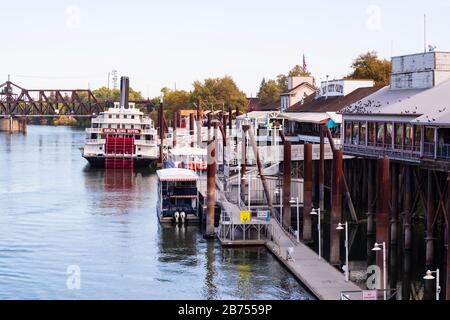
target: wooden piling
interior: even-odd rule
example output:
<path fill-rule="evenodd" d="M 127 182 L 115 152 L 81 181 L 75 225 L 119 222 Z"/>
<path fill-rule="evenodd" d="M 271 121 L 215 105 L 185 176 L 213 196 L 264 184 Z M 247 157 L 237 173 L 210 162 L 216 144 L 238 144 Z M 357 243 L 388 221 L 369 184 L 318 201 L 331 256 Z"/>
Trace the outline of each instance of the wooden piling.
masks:
<path fill-rule="evenodd" d="M 391 197 L 391 211 L 390 234 L 390 255 L 389 262 L 390 270 L 389 272 L 390 288 L 396 289 L 397 285 L 397 271 L 398 263 L 397 259 L 398 237 L 398 226 L 399 194 L 398 190 L 399 186 L 399 179 L 398 164 L 393 163 L 391 167 L 392 168 L 391 179 L 392 192 Z"/>
<path fill-rule="evenodd" d="M 343 170 L 343 151 L 339 150 L 335 150 L 333 153 L 333 165 L 332 188 L 332 206 L 330 220 L 330 263 L 337 266 L 340 262 L 341 232 L 338 230 L 336 230 L 338 224 L 342 222 L 342 194 L 343 184 L 342 180 Z"/>
<path fill-rule="evenodd" d="M 376 229 L 376 242 L 379 244 L 386 243 L 386 256 L 389 257 L 389 218 L 390 194 L 391 187 L 390 174 L 390 159 L 386 157 L 378 160 L 378 177 L 377 196 Z M 383 271 L 383 254 L 381 253 L 376 255 L 376 262 L 378 267 Z M 385 275 L 382 271 L 383 277 L 389 278 L 387 274 Z M 383 278 L 382 283 L 387 283 Z"/>
<path fill-rule="evenodd" d="M 283 174 L 283 222 L 285 226 L 290 227 L 291 225 L 291 203 L 290 205 L 291 197 L 291 141 L 285 141 L 284 143 Z"/>
<path fill-rule="evenodd" d="M 324 210 L 324 196 L 325 176 L 325 155 L 324 148 L 325 146 L 324 129 L 323 125 L 320 125 L 320 153 L 319 174 L 319 206 L 321 211 L 323 212 Z"/>
<path fill-rule="evenodd" d="M 215 137 L 209 142 L 208 146 L 209 154 L 208 152 L 207 169 L 207 206 L 206 233 L 205 237 L 214 237 L 215 231 L 215 178 L 217 169 L 216 164 L 216 144 L 217 136 L 213 136 Z"/>
<path fill-rule="evenodd" d="M 161 168 L 163 165 L 164 154 L 163 156 L 164 149 L 164 139 L 165 133 L 163 113 L 164 111 L 163 103 L 161 100 L 159 110 L 159 130 L 160 138 L 159 157 L 159 161 Z"/>
<path fill-rule="evenodd" d="M 447 250 L 446 255 L 447 253 L 446 266 L 446 300 L 450 300 L 450 171 L 448 174 L 448 182 L 447 194 L 448 192 L 447 201 L 447 214 L 446 235 L 446 246 Z"/>
<path fill-rule="evenodd" d="M 311 217 L 310 213 L 312 210 L 312 200 L 313 182 L 312 165 L 313 167 L 312 156 L 312 144 L 304 144 L 304 175 L 303 198 L 304 203 L 303 208 L 303 241 L 308 242 L 312 241 L 312 230 Z"/>
<path fill-rule="evenodd" d="M 194 147 L 194 135 L 195 131 L 194 126 L 194 114 L 192 113 L 190 113 L 190 119 L 189 123 L 190 135 L 191 147 Z"/>
<path fill-rule="evenodd" d="M 426 249 L 426 257 L 424 273 L 428 270 L 435 270 L 434 247 L 434 240 L 435 242 L 434 233 L 435 205 L 435 186 L 433 172 L 432 170 L 428 170 L 427 175 L 427 199 L 426 212 L 425 223 L 426 233 L 425 237 Z M 433 300 L 435 295 L 435 285 L 430 281 L 425 281 L 424 292 L 424 300 Z"/>
<path fill-rule="evenodd" d="M 372 251 L 375 241 L 375 225 L 374 218 L 375 210 L 374 206 L 375 202 L 375 188 L 376 180 L 375 178 L 373 161 L 369 158 L 367 161 L 368 170 L 367 193 L 367 201 L 368 205 L 367 216 L 367 264 L 370 265 L 374 264 L 374 252 Z"/>
<path fill-rule="evenodd" d="M 201 99 L 198 99 L 197 106 L 197 120 L 196 118 L 197 126 L 197 146 L 198 148 L 202 148 L 202 111 L 201 106 L 202 104 Z"/>
<path fill-rule="evenodd" d="M 178 114 L 179 113 L 175 112 L 173 114 L 173 125 L 172 123 L 173 131 L 173 148 L 175 148 L 177 143 L 177 127 L 178 119 L 177 121 Z"/>
<path fill-rule="evenodd" d="M 411 261 L 412 239 L 412 174 L 410 165 L 405 165 L 405 178 L 404 176 L 405 181 L 404 204 L 403 231 L 404 238 L 403 239 L 403 250 L 404 248 L 403 257 L 402 280 L 402 300 L 410 300 L 411 294 Z"/>

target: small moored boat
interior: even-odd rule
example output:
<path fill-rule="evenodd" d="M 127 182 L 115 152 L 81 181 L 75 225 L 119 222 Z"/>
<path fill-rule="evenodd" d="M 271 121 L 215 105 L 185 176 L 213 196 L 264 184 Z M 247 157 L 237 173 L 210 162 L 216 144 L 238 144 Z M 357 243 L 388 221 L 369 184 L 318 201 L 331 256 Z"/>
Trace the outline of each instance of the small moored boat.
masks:
<path fill-rule="evenodd" d="M 179 168 L 170 168 L 166 169 L 157 170 L 158 182 L 158 189 L 159 195 L 157 207 L 157 212 L 158 218 L 161 223 L 199 223 L 199 200 L 198 183 L 199 177 L 195 172 L 187 169 Z"/>

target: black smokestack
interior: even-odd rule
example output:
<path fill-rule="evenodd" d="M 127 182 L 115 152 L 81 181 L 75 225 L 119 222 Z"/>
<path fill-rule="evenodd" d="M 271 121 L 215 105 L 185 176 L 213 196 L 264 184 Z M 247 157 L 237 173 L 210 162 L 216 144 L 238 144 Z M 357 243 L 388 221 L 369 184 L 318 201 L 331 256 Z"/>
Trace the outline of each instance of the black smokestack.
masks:
<path fill-rule="evenodd" d="M 120 107 L 127 109 L 129 108 L 129 78 L 127 77 L 121 77 L 120 97 Z"/>

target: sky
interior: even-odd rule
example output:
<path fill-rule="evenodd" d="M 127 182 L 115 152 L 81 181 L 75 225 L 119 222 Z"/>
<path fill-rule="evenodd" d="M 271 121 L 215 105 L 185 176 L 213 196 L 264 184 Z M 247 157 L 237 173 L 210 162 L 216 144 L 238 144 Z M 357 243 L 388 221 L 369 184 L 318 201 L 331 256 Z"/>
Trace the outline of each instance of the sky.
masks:
<path fill-rule="evenodd" d="M 392 56 L 422 52 L 424 47 L 424 14 L 427 15 L 427 43 L 436 46 L 439 51 L 450 51 L 450 41 L 448 37 L 450 0 L 371 0 L 314 1 L 292 0 L 236 0 L 218 1 L 212 0 L 106 1 L 102 0 L 12 1 L 0 0 L 0 27 L 2 34 L 0 45 L 0 83 L 6 81 L 9 73 L 13 82 L 28 89 L 53 89 L 96 88 L 108 85 L 108 74 L 115 68 L 120 76 L 129 76 L 131 86 L 147 97 L 158 96 L 162 87 L 190 90 L 195 80 L 229 75 L 248 96 L 255 96 L 262 78 L 274 78 L 281 73 L 286 73 L 296 64 L 302 64 L 302 56 L 305 55 L 308 69 L 318 81 L 328 77 L 338 79 L 349 73 L 352 60 L 362 53 L 374 50 L 382 57 L 388 59 Z"/>

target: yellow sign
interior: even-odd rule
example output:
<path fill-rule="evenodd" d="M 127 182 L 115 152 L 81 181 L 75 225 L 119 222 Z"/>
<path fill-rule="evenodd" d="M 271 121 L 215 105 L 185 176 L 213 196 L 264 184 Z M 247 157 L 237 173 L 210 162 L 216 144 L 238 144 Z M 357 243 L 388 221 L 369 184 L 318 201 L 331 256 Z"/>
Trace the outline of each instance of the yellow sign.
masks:
<path fill-rule="evenodd" d="M 251 212 L 249 211 L 240 211 L 240 218 L 241 222 L 249 222 L 251 219 Z"/>

